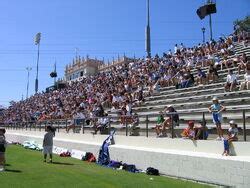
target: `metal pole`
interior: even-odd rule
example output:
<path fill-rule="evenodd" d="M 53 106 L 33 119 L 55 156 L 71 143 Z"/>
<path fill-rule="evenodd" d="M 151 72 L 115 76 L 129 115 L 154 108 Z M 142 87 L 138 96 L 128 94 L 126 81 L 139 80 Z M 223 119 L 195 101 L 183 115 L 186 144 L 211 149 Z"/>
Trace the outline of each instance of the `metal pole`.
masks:
<path fill-rule="evenodd" d="M 151 43 L 150 28 L 150 7 L 149 0 L 147 0 L 147 19 L 146 34 L 146 42 L 145 40 L 146 44 L 146 49 L 147 55 L 150 59 L 151 55 Z"/>
<path fill-rule="evenodd" d="M 39 125 L 39 130 L 41 133 L 41 128 L 42 120 Z"/>
<path fill-rule="evenodd" d="M 209 15 L 209 19 L 210 33 L 210 41 L 214 40 L 213 39 L 212 26 L 212 17 L 210 13 Z"/>
<path fill-rule="evenodd" d="M 203 45 L 205 42 L 205 31 L 203 31 Z"/>
<path fill-rule="evenodd" d="M 29 90 L 29 83 L 30 71 L 33 69 L 31 67 L 27 67 L 26 69 L 28 73 L 27 78 L 27 85 L 26 98 L 27 99 L 29 95 L 28 96 Z"/>
<path fill-rule="evenodd" d="M 148 114 L 146 117 L 146 137 L 148 137 Z"/>
<path fill-rule="evenodd" d="M 174 136 L 174 125 L 173 114 L 171 114 L 171 137 L 173 140 Z"/>
<path fill-rule="evenodd" d="M 205 140 L 205 112 L 202 112 L 202 121 L 203 125 L 202 123 L 203 135 L 203 140 Z"/>
<path fill-rule="evenodd" d="M 124 116 L 125 117 L 125 121 L 126 131 L 126 136 L 128 136 L 128 129 L 127 118 L 128 117 Z"/>
<path fill-rule="evenodd" d="M 68 125 L 67 127 L 68 121 L 66 118 L 65 128 L 66 126 L 66 131 L 67 133 L 67 129 Z"/>
<path fill-rule="evenodd" d="M 243 136 L 245 142 L 246 140 L 246 123 L 245 110 L 243 110 Z"/>
<path fill-rule="evenodd" d="M 85 123 L 85 119 L 83 119 L 82 124 L 82 134 L 84 134 L 84 129 Z"/>
<path fill-rule="evenodd" d="M 35 93 L 39 92 L 38 91 L 38 74 L 39 66 L 38 68 L 39 64 L 39 58 L 40 52 L 39 54 L 40 48 L 40 43 L 39 41 L 38 46 L 37 60 L 36 74 L 35 87 Z"/>
<path fill-rule="evenodd" d="M 109 120 L 108 129 L 110 135 L 111 127 L 111 118 L 109 116 Z"/>

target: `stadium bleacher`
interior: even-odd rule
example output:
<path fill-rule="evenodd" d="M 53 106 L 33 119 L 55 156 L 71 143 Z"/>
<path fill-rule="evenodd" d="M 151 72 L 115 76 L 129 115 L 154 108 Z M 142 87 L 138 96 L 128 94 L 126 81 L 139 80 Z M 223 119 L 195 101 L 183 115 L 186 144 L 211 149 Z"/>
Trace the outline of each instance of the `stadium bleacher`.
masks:
<path fill-rule="evenodd" d="M 146 128 L 146 119 L 145 115 L 149 115 L 149 120 L 148 124 L 149 128 L 153 129 L 155 127 L 157 118 L 156 118 L 158 111 L 163 111 L 166 106 L 171 105 L 176 109 L 180 116 L 180 126 L 176 129 L 182 129 L 186 126 L 186 122 L 190 120 L 201 121 L 202 119 L 202 111 L 206 111 L 205 118 L 206 119 L 208 128 L 216 128 L 212 122 L 212 116 L 208 113 L 207 108 L 211 105 L 211 101 L 213 97 L 217 96 L 222 104 L 225 105 L 228 110 L 223 113 L 223 118 L 224 122 L 222 126 L 224 129 L 228 129 L 228 122 L 232 119 L 236 120 L 239 126 L 242 127 L 243 120 L 242 113 L 241 109 L 246 109 L 246 121 L 247 129 L 250 129 L 250 91 L 248 90 L 239 91 L 231 92 L 224 92 L 225 81 L 228 69 L 218 70 L 219 75 L 219 79 L 215 84 L 202 85 L 186 88 L 176 90 L 175 86 L 160 88 L 160 92 L 149 97 L 145 97 L 145 102 L 140 106 L 133 109 L 139 116 L 144 116 L 140 120 L 140 127 L 142 130 Z M 235 55 L 242 55 L 244 52 L 250 58 L 250 46 L 245 46 L 238 42 L 235 46 Z M 114 117 L 118 114 L 114 112 L 110 112 L 110 115 Z M 113 123 L 115 127 L 119 127 L 119 122 Z M 196 69 L 191 71 L 194 75 L 197 73 Z M 229 68 L 237 72 L 237 67 L 233 68 Z M 239 79 L 242 80 L 243 74 L 239 75 Z M 204 67 L 203 70 L 207 71 L 208 67 Z M 232 59 L 235 56 L 231 56 Z M 154 117 L 151 115 L 154 114 Z"/>
<path fill-rule="evenodd" d="M 154 93 L 149 96 L 145 94 L 143 102 L 132 106 L 132 112 L 138 114 L 140 122 L 139 124 L 140 132 L 145 132 L 145 129 L 149 129 L 150 135 L 154 135 L 154 128 L 156 123 L 157 115 L 160 111 L 163 111 L 166 106 L 171 105 L 176 109 L 180 117 L 179 126 L 175 129 L 180 130 L 186 127 L 187 121 L 192 120 L 197 122 L 202 120 L 203 116 L 202 112 L 204 112 L 204 117 L 207 123 L 207 127 L 210 129 L 216 128 L 212 122 L 212 118 L 207 109 L 211 104 L 212 97 L 218 97 L 221 104 L 225 106 L 227 110 L 223 114 L 223 122 L 222 127 L 227 130 L 229 120 L 235 119 L 241 129 L 243 123 L 242 110 L 245 110 L 246 128 L 250 130 L 250 90 L 238 90 L 231 92 L 225 92 L 224 87 L 229 69 L 238 72 L 238 67 L 231 67 L 228 69 L 222 67 L 218 69 L 219 78 L 215 82 L 203 85 L 195 85 L 191 87 L 176 89 L 176 86 L 160 87 L 158 92 Z M 29 99 L 15 104 L 7 110 L 6 122 L 19 122 L 23 120 L 30 121 L 31 116 L 39 121 L 40 119 L 51 121 L 61 119 L 72 119 L 79 104 L 84 101 L 88 101 L 86 116 L 93 112 L 95 105 L 100 105 L 103 99 L 107 98 L 107 93 L 112 92 L 114 98 L 114 90 L 107 86 L 107 91 L 103 88 L 98 91 L 100 96 L 87 93 L 93 91 L 92 87 L 99 87 L 106 82 L 112 81 L 113 86 L 119 83 L 125 84 L 125 81 L 116 81 L 120 79 L 119 74 L 124 74 L 127 70 L 126 64 L 124 67 L 116 69 L 116 75 L 113 77 L 112 72 L 103 73 L 99 76 L 70 84 L 64 89 L 59 92 L 42 93 L 33 96 Z M 250 58 L 250 47 L 245 41 L 241 42 L 234 42 L 231 48 L 227 43 L 227 38 L 211 50 L 221 57 L 221 49 L 229 49 L 230 53 L 226 59 L 232 59 L 237 56 L 245 55 Z M 111 102 L 107 99 L 105 100 L 109 103 L 105 108 L 111 119 L 111 126 L 124 133 L 124 125 L 120 126 L 120 114 L 121 106 L 113 111 Z M 148 63 L 144 64 L 145 60 L 139 59 L 139 62 L 130 62 L 134 64 L 139 64 L 139 67 L 133 67 L 140 69 Z M 192 68 L 190 72 L 197 78 L 197 69 Z M 205 65 L 200 68 L 205 72 L 208 72 L 209 67 Z M 144 85 L 144 93 L 151 83 L 147 81 Z M 243 80 L 243 71 L 238 76 L 239 81 Z M 84 95 L 82 83 L 88 88 Z M 92 129 L 91 126 L 85 126 L 85 130 Z M 155 68 L 151 69 L 149 74 L 154 72 Z M 206 47 L 206 50 L 210 50 L 210 47 Z M 129 76 L 133 76 L 132 70 Z M 95 84 L 96 80 L 100 83 Z M 81 94 L 86 96 L 82 98 Z M 47 111 L 47 114 L 42 113 Z M 65 122 L 62 126 L 65 127 Z M 39 104 L 34 106 L 35 103 Z M 179 58 L 177 53 L 177 58 Z M 150 82 L 155 83 L 155 81 Z"/>

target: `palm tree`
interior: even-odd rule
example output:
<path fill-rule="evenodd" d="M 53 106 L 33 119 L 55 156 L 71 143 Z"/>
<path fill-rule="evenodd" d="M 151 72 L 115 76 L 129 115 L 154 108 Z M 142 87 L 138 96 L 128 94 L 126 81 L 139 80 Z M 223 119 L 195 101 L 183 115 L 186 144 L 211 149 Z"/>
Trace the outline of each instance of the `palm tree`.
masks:
<path fill-rule="evenodd" d="M 240 20 L 238 19 L 235 21 L 234 21 L 233 25 L 234 23 L 234 28 L 236 32 L 244 30 L 250 32 L 250 16 L 246 16 L 245 19 Z"/>

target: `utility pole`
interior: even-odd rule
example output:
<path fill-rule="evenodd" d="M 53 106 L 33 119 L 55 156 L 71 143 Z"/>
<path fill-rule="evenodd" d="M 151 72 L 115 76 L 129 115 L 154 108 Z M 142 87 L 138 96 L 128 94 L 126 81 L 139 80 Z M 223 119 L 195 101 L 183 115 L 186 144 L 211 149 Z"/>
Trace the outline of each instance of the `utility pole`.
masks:
<path fill-rule="evenodd" d="M 33 69 L 30 67 L 26 67 L 27 73 L 27 82 L 26 95 L 26 99 L 28 99 L 29 95 L 29 83 L 30 71 Z"/>
<path fill-rule="evenodd" d="M 35 88 L 35 93 L 39 92 L 38 91 L 38 78 L 39 64 L 39 57 L 40 53 L 39 55 L 40 46 L 41 34 L 40 32 L 36 34 L 35 39 L 35 45 L 39 46 L 38 47 L 37 60 L 37 65 L 36 70 L 37 68 L 36 73 Z"/>
<path fill-rule="evenodd" d="M 146 49 L 147 55 L 150 59 L 151 55 L 151 43 L 150 28 L 150 7 L 149 0 L 147 0 L 147 19 L 146 34 L 146 39 L 145 44 L 146 42 Z"/>
<path fill-rule="evenodd" d="M 213 39 L 212 25 L 212 16 L 210 12 L 209 17 L 209 21 L 210 35 L 210 41 L 214 40 Z M 208 5 L 213 3 L 213 1 L 211 0 L 207 0 L 207 3 Z"/>

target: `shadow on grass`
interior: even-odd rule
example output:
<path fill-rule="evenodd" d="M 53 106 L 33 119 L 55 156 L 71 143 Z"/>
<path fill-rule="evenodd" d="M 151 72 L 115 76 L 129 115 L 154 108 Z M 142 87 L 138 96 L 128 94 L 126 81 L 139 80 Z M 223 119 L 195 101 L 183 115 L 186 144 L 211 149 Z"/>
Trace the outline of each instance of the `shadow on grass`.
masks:
<path fill-rule="evenodd" d="M 6 172 L 21 173 L 23 171 L 17 170 L 15 170 L 5 169 Z"/>
<path fill-rule="evenodd" d="M 75 165 L 71 163 L 70 163 L 56 162 L 52 162 L 52 164 L 59 165 Z"/>
<path fill-rule="evenodd" d="M 5 166 L 12 166 L 9 164 L 5 164 Z"/>

